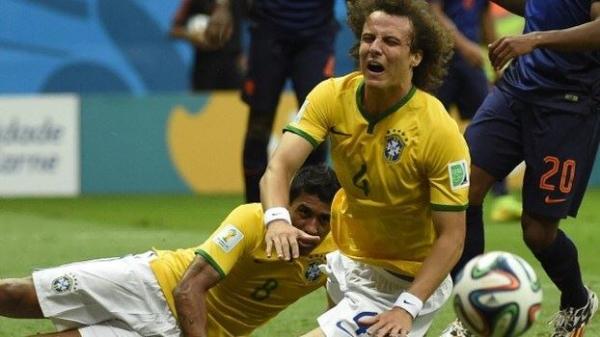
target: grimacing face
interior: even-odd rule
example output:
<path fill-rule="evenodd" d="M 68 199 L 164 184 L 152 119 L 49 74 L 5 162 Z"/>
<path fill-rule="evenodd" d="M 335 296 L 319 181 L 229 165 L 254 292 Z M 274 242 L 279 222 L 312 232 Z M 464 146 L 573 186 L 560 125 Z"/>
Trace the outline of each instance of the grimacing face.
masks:
<path fill-rule="evenodd" d="M 289 207 L 292 223 L 295 227 L 302 230 L 308 234 L 318 236 L 323 240 L 330 231 L 330 204 L 321 201 L 317 195 L 312 195 L 304 192 L 291 202 Z M 299 249 L 300 255 L 307 255 L 320 243 L 310 243 L 299 241 Z"/>
<path fill-rule="evenodd" d="M 418 65 L 422 58 L 420 53 L 411 53 L 411 42 L 413 34 L 413 26 L 408 17 L 391 15 L 381 11 L 375 11 L 369 15 L 363 27 L 359 47 L 359 59 L 360 71 L 364 74 L 365 85 L 382 89 L 411 84 L 412 78 L 412 68 Z"/>

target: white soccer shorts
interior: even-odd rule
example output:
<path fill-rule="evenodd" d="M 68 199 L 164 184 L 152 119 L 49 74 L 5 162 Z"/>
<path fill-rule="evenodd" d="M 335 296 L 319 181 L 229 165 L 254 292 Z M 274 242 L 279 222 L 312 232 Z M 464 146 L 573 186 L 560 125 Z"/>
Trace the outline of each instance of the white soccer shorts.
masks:
<path fill-rule="evenodd" d="M 120 258 L 101 259 L 74 263 L 34 272 L 32 277 L 43 314 L 53 322 L 59 331 L 78 329 L 82 337 L 132 337 L 147 336 L 180 337 L 181 333 L 174 317 L 169 309 L 163 294 L 149 265 L 150 261 L 156 257 L 153 251 L 137 255 L 130 255 Z"/>
<path fill-rule="evenodd" d="M 337 251 L 327 254 L 327 263 L 326 272 L 328 273 L 327 292 L 336 305 L 318 318 L 319 325 L 327 337 L 360 337 L 367 336 L 366 331 L 368 327 L 358 323 L 360 319 L 369 316 L 373 316 L 391 308 L 400 294 L 410 286 L 410 282 L 402 279 L 379 267 L 370 265 L 355 261 Z M 421 337 L 425 335 L 438 311 L 451 295 L 453 284 L 449 275 L 434 293 L 424 304 L 423 308 L 413 322 L 409 337 Z"/>

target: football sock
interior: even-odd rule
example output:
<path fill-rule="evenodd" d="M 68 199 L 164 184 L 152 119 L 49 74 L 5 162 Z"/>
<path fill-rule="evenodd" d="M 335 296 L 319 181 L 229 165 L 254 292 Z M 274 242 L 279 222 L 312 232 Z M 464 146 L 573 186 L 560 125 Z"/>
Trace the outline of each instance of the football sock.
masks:
<path fill-rule="evenodd" d="M 248 138 L 246 138 L 244 146 L 243 155 L 244 178 L 245 184 L 245 197 L 247 203 L 260 202 L 260 190 L 259 183 L 261 178 L 265 171 L 267 163 L 267 152 L 268 140 Z"/>
<path fill-rule="evenodd" d="M 560 308 L 563 309 L 568 307 L 579 308 L 586 304 L 588 296 L 582 280 L 580 268 L 578 261 L 578 254 L 577 249 L 573 242 L 568 238 L 562 230 L 558 229 L 556 238 L 550 245 L 541 251 L 534 254 L 541 264 L 547 274 L 561 292 L 561 301 Z"/>
<path fill-rule="evenodd" d="M 471 205 L 467 208 L 466 215 L 466 234 L 463 252 L 461 257 L 451 272 L 451 276 L 454 282 L 457 276 L 462 269 L 468 262 L 470 260 L 476 256 L 483 253 L 484 249 L 484 239 L 483 216 L 482 205 Z"/>

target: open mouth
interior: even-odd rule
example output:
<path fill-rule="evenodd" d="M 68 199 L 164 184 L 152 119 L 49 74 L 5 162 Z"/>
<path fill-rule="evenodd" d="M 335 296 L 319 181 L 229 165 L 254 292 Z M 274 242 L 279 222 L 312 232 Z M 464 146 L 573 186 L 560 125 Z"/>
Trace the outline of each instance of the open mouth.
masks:
<path fill-rule="evenodd" d="M 375 61 L 369 61 L 367 65 L 367 68 L 370 72 L 378 74 L 381 73 L 385 70 L 384 66 L 379 63 Z"/>

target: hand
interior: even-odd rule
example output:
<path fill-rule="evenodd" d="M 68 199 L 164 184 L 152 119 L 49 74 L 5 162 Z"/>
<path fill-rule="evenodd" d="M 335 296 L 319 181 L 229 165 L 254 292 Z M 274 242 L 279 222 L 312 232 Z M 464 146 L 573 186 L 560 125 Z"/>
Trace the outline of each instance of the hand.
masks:
<path fill-rule="evenodd" d="M 535 32 L 517 36 L 509 36 L 500 38 L 489 45 L 489 58 L 494 69 L 497 70 L 501 70 L 511 59 L 529 53 L 536 48 L 536 32 Z"/>
<path fill-rule="evenodd" d="M 478 68 L 482 68 L 484 64 L 484 57 L 481 48 L 478 44 L 469 41 L 463 45 L 458 49 L 461 54 L 466 61 L 472 66 Z"/>
<path fill-rule="evenodd" d="M 408 312 L 401 308 L 397 307 L 393 307 L 393 308 L 378 315 L 361 319 L 359 322 L 370 326 L 367 331 L 367 335 L 375 337 L 406 337 L 411 330 L 413 318 Z"/>
<path fill-rule="evenodd" d="M 266 251 L 267 257 L 271 257 L 272 248 L 274 246 L 279 259 L 288 260 L 299 257 L 299 250 L 298 241 L 300 241 L 308 243 L 320 241 L 320 237 L 316 236 L 310 235 L 282 220 L 275 220 L 268 224 L 265 240 L 266 242 Z"/>
<path fill-rule="evenodd" d="M 205 33 L 188 33 L 187 36 L 188 39 L 196 48 L 204 50 L 210 50 L 215 49 L 209 44 L 208 43 L 204 34 Z"/>
<path fill-rule="evenodd" d="M 217 6 L 211 15 L 205 33 L 208 44 L 219 48 L 223 46 L 230 38 L 233 32 L 233 18 L 228 6 L 224 5 L 217 5 Z"/>

